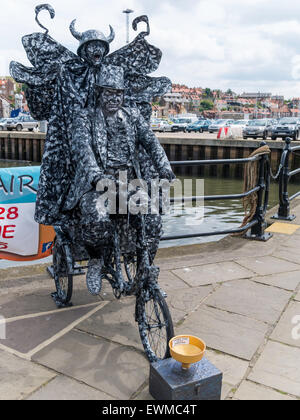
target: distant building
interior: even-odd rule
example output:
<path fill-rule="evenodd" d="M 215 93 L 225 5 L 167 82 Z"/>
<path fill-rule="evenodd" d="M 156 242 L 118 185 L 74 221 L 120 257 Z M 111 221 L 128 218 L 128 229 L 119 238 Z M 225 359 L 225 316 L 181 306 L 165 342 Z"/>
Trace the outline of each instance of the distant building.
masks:
<path fill-rule="evenodd" d="M 15 109 L 21 109 L 22 111 L 23 107 L 23 95 L 21 94 L 15 94 Z"/>
<path fill-rule="evenodd" d="M 272 100 L 281 101 L 283 102 L 284 100 L 284 96 L 278 95 L 273 95 L 271 98 Z"/>
<path fill-rule="evenodd" d="M 253 99 L 257 98 L 258 100 L 263 99 L 270 98 L 272 97 L 272 93 L 266 93 L 259 92 L 255 93 L 244 93 L 241 95 L 239 96 L 242 98 L 246 98 Z"/>
<path fill-rule="evenodd" d="M 15 82 L 9 77 L 0 77 L 0 95 L 1 95 L 8 99 L 12 99 L 14 97 L 15 91 Z"/>
<path fill-rule="evenodd" d="M 3 98 L 0 94 L 0 118 L 9 118 L 10 116 L 10 103 L 4 96 Z"/>

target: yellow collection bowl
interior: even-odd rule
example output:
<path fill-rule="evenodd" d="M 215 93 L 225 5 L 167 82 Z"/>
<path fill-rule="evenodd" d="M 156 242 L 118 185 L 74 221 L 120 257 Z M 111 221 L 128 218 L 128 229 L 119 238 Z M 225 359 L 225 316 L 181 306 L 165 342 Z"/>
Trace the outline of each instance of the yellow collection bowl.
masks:
<path fill-rule="evenodd" d="M 199 362 L 203 358 L 206 348 L 206 344 L 199 338 L 194 336 L 188 335 L 180 335 L 175 337 L 174 337 L 169 341 L 169 345 L 170 351 L 172 358 L 181 363 L 183 369 L 189 369 L 191 364 Z"/>

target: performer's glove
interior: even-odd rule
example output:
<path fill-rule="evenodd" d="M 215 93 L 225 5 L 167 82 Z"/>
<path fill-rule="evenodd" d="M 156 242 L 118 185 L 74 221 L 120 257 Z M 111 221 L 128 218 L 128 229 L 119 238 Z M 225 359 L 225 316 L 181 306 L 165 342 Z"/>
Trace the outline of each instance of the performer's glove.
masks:
<path fill-rule="evenodd" d="M 174 181 L 176 178 L 176 177 L 172 170 L 167 168 L 165 168 L 161 170 L 159 175 L 160 179 L 166 179 L 170 182 Z"/>

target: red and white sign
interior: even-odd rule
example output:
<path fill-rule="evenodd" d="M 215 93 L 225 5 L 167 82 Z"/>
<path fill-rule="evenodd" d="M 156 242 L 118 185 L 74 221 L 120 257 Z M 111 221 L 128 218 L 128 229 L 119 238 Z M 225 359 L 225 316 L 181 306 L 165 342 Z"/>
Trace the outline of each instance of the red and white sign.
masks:
<path fill-rule="evenodd" d="M 0 251 L 4 251 L 22 256 L 28 256 L 37 254 L 39 246 L 39 225 L 34 220 L 35 203 L 19 203 L 17 204 L 0 204 Z"/>
<path fill-rule="evenodd" d="M 54 229 L 50 226 L 43 226 L 35 222 L 34 218 L 36 197 L 40 172 L 40 167 L 0 168 L 0 259 L 4 259 L 18 261 L 31 261 L 41 259 L 50 255 L 55 235 Z"/>

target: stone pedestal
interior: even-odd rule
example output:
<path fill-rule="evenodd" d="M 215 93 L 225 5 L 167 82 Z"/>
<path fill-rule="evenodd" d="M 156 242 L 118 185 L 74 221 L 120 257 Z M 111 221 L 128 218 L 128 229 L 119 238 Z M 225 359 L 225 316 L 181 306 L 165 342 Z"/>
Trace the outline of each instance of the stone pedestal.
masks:
<path fill-rule="evenodd" d="M 221 400 L 222 377 L 222 373 L 204 357 L 200 362 L 194 364 L 187 370 L 183 370 L 180 363 L 171 358 L 156 362 L 151 364 L 150 369 L 149 390 L 151 395 L 157 400 Z"/>

